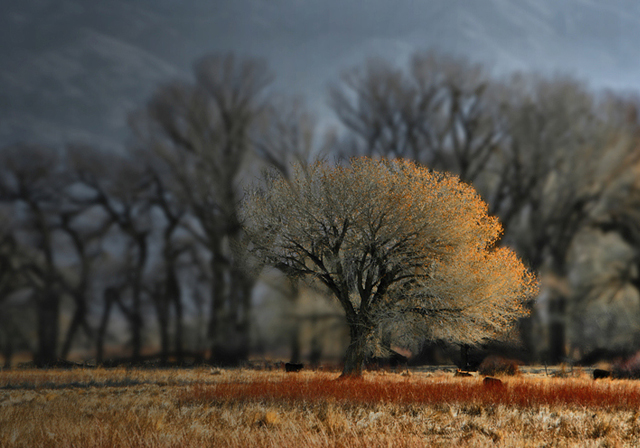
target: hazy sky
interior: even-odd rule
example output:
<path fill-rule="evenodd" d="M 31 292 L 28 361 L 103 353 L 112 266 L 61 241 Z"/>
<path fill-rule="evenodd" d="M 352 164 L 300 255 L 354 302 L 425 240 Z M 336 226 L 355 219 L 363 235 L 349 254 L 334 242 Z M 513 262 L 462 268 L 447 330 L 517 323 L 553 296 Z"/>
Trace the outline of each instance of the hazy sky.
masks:
<path fill-rule="evenodd" d="M 233 2 L 225 2 L 211 22 L 212 46 L 219 51 L 232 50 L 266 57 L 277 74 L 280 84 L 290 91 L 304 93 L 313 108 L 325 112 L 326 84 L 336 79 L 341 71 L 360 63 L 368 57 L 380 56 L 402 64 L 414 52 L 432 48 L 445 53 L 460 55 L 482 62 L 499 74 L 516 70 L 532 70 L 568 73 L 598 86 L 640 89 L 640 2 L 627 0 L 590 1 L 586 0 L 372 0 L 363 1 L 347 0 L 306 1 L 302 0 L 241 0 Z"/>
<path fill-rule="evenodd" d="M 0 16 L 0 143 L 31 136 L 57 141 L 72 138 L 112 140 L 124 133 L 127 113 L 141 105 L 159 83 L 178 76 L 189 77 L 192 60 L 211 52 L 229 52 L 266 58 L 277 77 L 277 87 L 287 93 L 305 95 L 309 106 L 325 118 L 330 116 L 325 100 L 327 84 L 337 79 L 341 71 L 362 63 L 367 57 L 379 56 L 401 63 L 415 51 L 434 49 L 483 62 L 498 73 L 520 70 L 562 71 L 590 81 L 592 85 L 640 89 L 640 2 L 633 0 L 214 0 L 0 0 L 4 12 Z"/>

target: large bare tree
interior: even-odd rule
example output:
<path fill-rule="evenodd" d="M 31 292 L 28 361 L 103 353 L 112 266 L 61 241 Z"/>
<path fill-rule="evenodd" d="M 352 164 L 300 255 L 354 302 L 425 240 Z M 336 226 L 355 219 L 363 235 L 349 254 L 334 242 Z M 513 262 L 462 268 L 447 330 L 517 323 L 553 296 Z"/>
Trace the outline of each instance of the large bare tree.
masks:
<path fill-rule="evenodd" d="M 145 167 L 144 160 L 128 156 L 107 153 L 91 148 L 75 148 L 73 156 L 74 182 L 83 188 L 83 196 L 77 202 L 100 211 L 102 222 L 99 226 L 102 235 L 115 228 L 127 241 L 118 256 L 122 261 L 122 269 L 125 274 L 121 284 L 116 287 L 122 293 L 109 296 L 120 299 L 115 301 L 127 319 L 131 330 L 131 340 L 132 356 L 134 361 L 140 361 L 143 342 L 143 298 L 145 291 L 145 271 L 149 263 L 150 234 L 154 228 L 151 213 L 151 177 Z M 128 304 L 123 298 L 129 297 Z"/>
<path fill-rule="evenodd" d="M 454 172 L 467 182 L 474 182 L 485 168 L 502 136 L 495 119 L 498 110 L 494 98 L 495 85 L 481 65 L 431 52 L 416 54 L 405 71 L 383 60 L 369 60 L 365 64 L 344 73 L 339 84 L 334 84 L 330 91 L 331 105 L 340 120 L 350 132 L 347 142 L 338 150 L 345 156 L 362 155 L 407 158 L 436 169 Z"/>
<path fill-rule="evenodd" d="M 240 199 L 239 184 L 243 170 L 252 152 L 251 131 L 263 107 L 264 91 L 272 79 L 263 61 L 240 61 L 232 56 L 203 58 L 195 66 L 196 81 L 192 83 L 174 83 L 158 90 L 143 113 L 138 115 L 132 122 L 140 142 L 150 148 L 165 161 L 170 170 L 177 197 L 189 206 L 190 219 L 183 221 L 186 227 L 209 252 L 209 270 L 211 293 L 209 325 L 210 359 L 214 364 L 235 364 L 247 357 L 249 348 L 249 322 L 250 292 L 255 280 L 246 276 L 242 264 L 242 254 L 232 249 L 242 238 L 242 230 L 237 213 L 237 205 Z"/>
<path fill-rule="evenodd" d="M 514 248 L 534 271 L 545 270 L 562 279 L 567 273 L 567 256 L 576 234 L 590 222 L 602 199 L 616 185 L 616 181 L 634 162 L 637 152 L 633 141 L 619 116 L 625 107 L 601 100 L 582 83 L 570 77 L 546 77 L 529 74 L 517 74 L 505 79 L 490 78 L 480 65 L 433 53 L 417 54 L 405 70 L 382 61 L 371 61 L 346 73 L 332 91 L 332 104 L 337 115 L 349 131 L 337 148 L 345 155 L 363 154 L 387 157 L 407 157 L 429 167 L 459 174 L 464 181 L 472 182 L 489 204 L 490 213 L 499 217 L 505 228 L 505 237 L 502 242 Z M 550 359 L 560 361 L 564 355 L 564 331 L 560 323 L 550 337 Z M 548 302 L 559 323 L 564 322 L 565 298 L 560 296 Z M 535 354 L 529 322 L 523 322 L 525 347 L 531 356 Z"/>
<path fill-rule="evenodd" d="M 249 337 L 251 294 L 256 278 L 245 265 L 244 249 L 246 241 L 238 214 L 238 206 L 242 196 L 242 185 L 251 174 L 258 160 L 286 172 L 291 154 L 309 146 L 312 126 L 299 107 L 291 103 L 284 109 L 268 99 L 267 94 L 272 77 L 264 62 L 251 59 L 244 61 L 229 55 L 205 57 L 195 64 L 195 82 L 175 82 L 158 90 L 143 112 L 133 117 L 132 122 L 140 145 L 149 148 L 165 162 L 171 177 L 170 186 L 178 201 L 188 206 L 188 216 L 181 223 L 208 252 L 209 261 L 207 271 L 211 287 L 209 326 L 210 362 L 217 364 L 236 364 L 248 357 L 250 342 Z"/>
<path fill-rule="evenodd" d="M 16 145 L 3 149 L 0 167 L 0 201 L 11 205 L 13 213 L 19 226 L 14 233 L 23 247 L 26 260 L 21 266 L 22 272 L 28 279 L 28 285 L 35 308 L 37 321 L 37 341 L 34 359 L 36 365 L 42 366 L 54 364 L 58 351 L 58 346 L 61 291 L 55 257 L 55 238 L 56 216 L 50 212 L 59 208 L 59 198 L 55 193 L 63 188 L 63 179 L 59 176 L 60 160 L 57 153 L 48 148 L 35 145 Z"/>
<path fill-rule="evenodd" d="M 527 313 L 521 304 L 536 292 L 536 282 L 511 250 L 495 247 L 501 232 L 499 221 L 487 215 L 487 207 L 473 188 L 460 182 L 457 177 L 434 172 L 404 161 L 380 161 L 364 158 L 353 159 L 349 168 L 318 163 L 307 168 L 299 167 L 290 180 L 278 175 L 266 176 L 264 185 L 249 193 L 245 208 L 248 230 L 252 238 L 254 252 L 259 258 L 293 276 L 309 276 L 324 284 L 333 294 L 345 311 L 351 339 L 346 355 L 343 375 L 360 375 L 368 347 L 380 333 L 396 336 L 405 344 L 413 339 L 438 338 L 468 344 L 503 336 L 516 319 Z"/>

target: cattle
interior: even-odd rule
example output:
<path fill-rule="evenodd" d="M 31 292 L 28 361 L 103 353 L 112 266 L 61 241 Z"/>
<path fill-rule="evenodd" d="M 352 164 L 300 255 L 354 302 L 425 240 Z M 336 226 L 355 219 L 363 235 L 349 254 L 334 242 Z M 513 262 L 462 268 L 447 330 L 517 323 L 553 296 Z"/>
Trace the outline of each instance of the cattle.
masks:
<path fill-rule="evenodd" d="M 304 365 L 301 363 L 285 363 L 285 371 L 288 372 L 298 372 L 302 369 Z"/>
<path fill-rule="evenodd" d="M 595 369 L 593 372 L 593 379 L 596 380 L 600 379 L 609 378 L 611 377 L 611 372 L 606 370 L 600 369 Z"/>

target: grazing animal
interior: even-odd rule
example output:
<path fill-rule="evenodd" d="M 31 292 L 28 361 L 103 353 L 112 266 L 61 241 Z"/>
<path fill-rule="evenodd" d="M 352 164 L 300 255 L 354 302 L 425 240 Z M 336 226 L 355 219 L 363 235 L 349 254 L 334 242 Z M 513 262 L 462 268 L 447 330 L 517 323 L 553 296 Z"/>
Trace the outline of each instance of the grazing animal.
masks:
<path fill-rule="evenodd" d="M 611 376 L 611 372 L 606 370 L 600 369 L 595 369 L 593 372 L 593 376 L 594 380 L 608 378 L 612 377 Z"/>
<path fill-rule="evenodd" d="M 304 365 L 301 363 L 285 363 L 285 371 L 288 372 L 298 372 L 302 369 Z"/>

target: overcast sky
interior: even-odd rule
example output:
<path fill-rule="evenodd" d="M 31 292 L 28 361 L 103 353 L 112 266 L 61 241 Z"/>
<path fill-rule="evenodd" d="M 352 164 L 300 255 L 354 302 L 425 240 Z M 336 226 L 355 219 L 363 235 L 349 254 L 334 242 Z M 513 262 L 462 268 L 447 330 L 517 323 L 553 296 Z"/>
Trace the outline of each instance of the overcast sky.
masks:
<path fill-rule="evenodd" d="M 432 49 L 482 62 L 499 74 L 516 70 L 561 71 L 589 81 L 594 87 L 640 88 L 640 2 L 636 0 L 177 0 L 2 0 L 4 14 L 0 16 L 0 143 L 33 135 L 58 139 L 81 138 L 110 139 L 124 132 L 127 113 L 141 104 L 159 83 L 177 76 L 188 77 L 193 60 L 210 52 L 229 52 L 266 58 L 277 77 L 277 87 L 289 94 L 303 94 L 311 108 L 324 118 L 330 116 L 326 106 L 326 87 L 346 69 L 362 63 L 367 57 L 380 56 L 401 64 L 416 51 Z"/>

